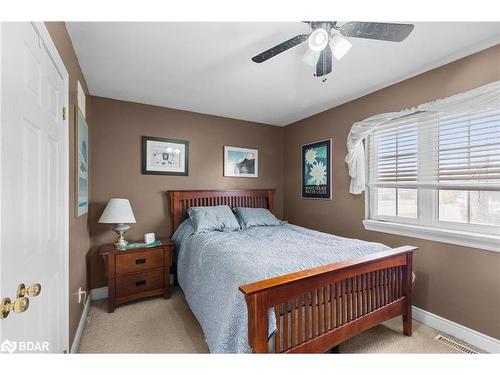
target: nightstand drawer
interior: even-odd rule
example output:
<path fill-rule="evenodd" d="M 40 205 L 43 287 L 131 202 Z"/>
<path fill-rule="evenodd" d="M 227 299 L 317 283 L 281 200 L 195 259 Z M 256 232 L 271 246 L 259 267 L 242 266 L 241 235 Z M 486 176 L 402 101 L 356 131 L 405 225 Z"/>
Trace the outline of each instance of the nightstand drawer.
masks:
<path fill-rule="evenodd" d="M 116 275 L 121 275 L 135 272 L 139 272 L 156 268 L 164 267 L 164 253 L 163 249 L 154 249 L 154 250 L 120 254 L 115 256 L 116 268 Z"/>
<path fill-rule="evenodd" d="M 164 271 L 160 269 L 156 270 L 134 274 L 127 276 L 118 277 L 116 280 L 116 296 L 118 297 L 127 296 L 151 290 L 164 288 Z"/>

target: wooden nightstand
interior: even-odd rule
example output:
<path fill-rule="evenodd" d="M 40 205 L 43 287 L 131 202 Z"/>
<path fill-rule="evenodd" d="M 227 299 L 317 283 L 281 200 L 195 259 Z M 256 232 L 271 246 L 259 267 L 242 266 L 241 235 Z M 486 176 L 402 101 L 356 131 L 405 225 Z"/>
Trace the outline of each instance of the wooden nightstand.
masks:
<path fill-rule="evenodd" d="M 113 312 L 116 305 L 119 305 L 127 302 L 146 297 L 161 295 L 166 299 L 170 298 L 170 271 L 172 264 L 172 256 L 174 249 L 174 243 L 168 239 L 161 239 L 161 245 L 153 247 L 146 247 L 121 251 L 116 249 L 112 244 L 103 245 L 100 249 L 100 254 L 103 256 L 105 264 L 105 273 L 108 284 L 108 312 Z"/>

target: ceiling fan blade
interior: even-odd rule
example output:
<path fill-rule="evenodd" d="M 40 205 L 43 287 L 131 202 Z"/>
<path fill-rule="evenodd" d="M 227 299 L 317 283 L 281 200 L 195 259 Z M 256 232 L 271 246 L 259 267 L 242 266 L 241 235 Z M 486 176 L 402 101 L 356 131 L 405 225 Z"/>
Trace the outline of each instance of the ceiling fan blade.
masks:
<path fill-rule="evenodd" d="M 348 22 L 341 27 L 340 31 L 343 36 L 350 37 L 371 39 L 398 42 L 403 41 L 412 31 L 415 25 L 411 24 L 379 23 L 368 22 Z"/>
<path fill-rule="evenodd" d="M 315 76 L 320 77 L 330 73 L 332 70 L 332 51 L 329 45 L 327 45 L 327 47 L 322 51 L 318 61 L 316 65 L 316 69 Z"/>
<path fill-rule="evenodd" d="M 288 40 L 269 49 L 253 57 L 252 60 L 257 63 L 261 63 L 283 52 L 304 42 L 308 38 L 308 34 L 301 34 L 303 35 L 298 35 Z"/>

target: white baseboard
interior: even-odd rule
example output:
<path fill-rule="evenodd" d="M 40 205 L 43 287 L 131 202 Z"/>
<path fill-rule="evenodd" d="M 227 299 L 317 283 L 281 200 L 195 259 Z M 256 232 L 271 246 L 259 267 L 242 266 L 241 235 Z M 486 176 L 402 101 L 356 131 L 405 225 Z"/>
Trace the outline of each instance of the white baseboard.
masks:
<path fill-rule="evenodd" d="M 81 339 L 83 332 L 87 319 L 88 314 L 90 307 L 91 302 L 91 298 L 87 298 L 84 307 L 78 327 L 72 344 L 71 346 L 70 353 L 78 353 L 78 351 Z"/>
<path fill-rule="evenodd" d="M 103 287 L 99 288 L 91 289 L 91 293 L 90 295 L 92 300 L 98 300 L 107 298 L 108 294 L 108 287 Z"/>
<path fill-rule="evenodd" d="M 417 307 L 414 305 L 412 311 L 414 319 L 442 332 L 453 336 L 461 340 L 489 353 L 500 353 L 500 340 L 494 338 L 444 318 Z"/>
<path fill-rule="evenodd" d="M 70 353 L 78 353 L 79 346 L 90 308 L 91 301 L 101 299 L 107 298 L 108 290 L 107 286 L 102 288 L 92 289 L 89 296 L 86 300 L 85 304 L 75 336 L 73 342 L 71 346 Z"/>

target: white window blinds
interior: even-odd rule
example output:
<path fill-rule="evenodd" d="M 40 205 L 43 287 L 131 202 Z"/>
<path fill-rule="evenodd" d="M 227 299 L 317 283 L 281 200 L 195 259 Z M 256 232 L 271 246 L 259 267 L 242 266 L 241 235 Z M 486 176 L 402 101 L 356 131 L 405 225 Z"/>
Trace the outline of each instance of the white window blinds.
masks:
<path fill-rule="evenodd" d="M 489 183 L 495 186 L 500 180 L 500 111 L 493 111 L 467 116 L 460 115 L 443 117 L 439 123 L 439 141 L 437 145 L 439 163 L 438 168 L 438 181 L 446 182 Z"/>
<path fill-rule="evenodd" d="M 489 110 L 472 113 L 451 113 L 413 114 L 390 124 L 377 127 L 368 139 L 369 185 L 375 187 L 428 188 L 463 190 L 500 190 L 500 110 Z"/>
<path fill-rule="evenodd" d="M 426 185 L 440 188 L 445 183 L 459 185 L 459 180 L 464 184 L 486 184 L 489 190 L 496 182 L 492 170 L 494 166 L 492 158 L 497 155 L 495 145 L 498 141 L 498 112 L 500 108 L 500 81 L 495 81 L 486 85 L 458 94 L 397 112 L 384 113 L 375 115 L 353 124 L 347 138 L 347 154 L 345 160 L 348 165 L 351 180 L 349 191 L 353 194 L 360 194 L 367 185 L 365 177 L 369 178 L 368 183 L 372 185 L 376 184 L 413 183 L 413 187 Z M 464 128 L 469 134 L 458 140 L 448 139 L 449 142 L 455 141 L 457 149 L 445 151 L 446 138 L 452 138 L 455 131 Z M 452 161 L 459 161 L 458 167 L 459 172 L 445 173 L 445 164 L 446 154 L 451 154 L 455 151 L 459 156 L 447 155 L 453 160 L 447 163 L 453 165 Z M 415 136 L 418 147 L 418 159 L 417 178 L 414 174 L 414 156 L 408 155 L 415 146 Z M 380 162 L 380 170 L 370 169 L 368 175 L 364 172 L 366 168 L 378 168 L 378 145 L 385 162 Z M 479 144 L 476 133 L 488 139 L 488 144 Z M 470 157 L 471 161 L 475 158 L 481 161 L 476 164 L 458 160 Z M 365 154 L 365 146 L 373 146 Z M 480 169 L 482 178 L 478 178 L 478 169 Z M 489 158 L 485 158 L 486 150 Z M 482 124 L 485 120 L 489 125 Z"/>

